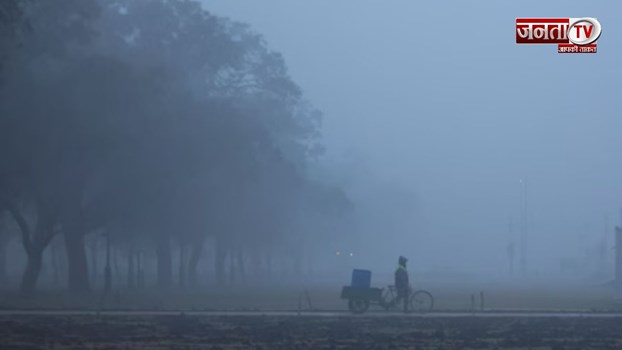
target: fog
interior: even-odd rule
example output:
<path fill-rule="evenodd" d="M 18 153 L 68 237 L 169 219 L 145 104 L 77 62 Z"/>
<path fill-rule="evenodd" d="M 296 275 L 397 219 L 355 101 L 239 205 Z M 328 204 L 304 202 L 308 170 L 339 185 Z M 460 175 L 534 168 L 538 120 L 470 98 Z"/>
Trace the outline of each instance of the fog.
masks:
<path fill-rule="evenodd" d="M 498 277 L 508 273 L 506 246 L 514 242 L 518 260 L 522 222 L 527 221 L 527 270 L 529 276 L 549 278 L 560 274 L 560 259 L 582 260 L 605 245 L 609 262 L 613 253 L 613 226 L 620 224 L 622 164 L 618 155 L 622 147 L 619 91 L 622 51 L 615 43 L 622 30 L 616 17 L 621 5 L 612 2 L 542 1 L 503 2 L 495 1 L 450 2 L 374 1 L 260 1 L 202 0 L 206 7 L 215 13 L 249 23 L 257 31 L 263 33 L 270 46 L 283 53 L 292 75 L 312 102 L 324 113 L 322 130 L 327 151 L 321 162 L 322 171 L 340 180 L 357 202 L 384 221 L 406 196 L 414 201 L 406 215 L 410 218 L 399 223 L 379 222 L 366 215 L 360 229 L 368 237 L 360 241 L 367 255 L 354 263 L 373 269 L 390 269 L 397 254 L 408 255 L 415 270 L 448 270 Z M 532 17 L 594 16 L 604 25 L 597 55 L 558 55 L 553 47 L 516 45 L 514 41 L 514 19 L 521 16 Z M 527 220 L 521 211 L 521 179 L 526 182 Z"/>
<path fill-rule="evenodd" d="M 222 349 L 618 349 L 622 341 L 622 100 L 621 2 L 564 0 L 473 1 L 355 0 L 0 0 L 0 348 Z"/>
<path fill-rule="evenodd" d="M 220 287 L 272 285 L 323 286 L 334 300 L 354 268 L 373 270 L 375 284 L 391 284 L 398 256 L 407 256 L 414 282 L 431 283 L 554 284 L 564 280 L 586 286 L 607 286 L 614 278 L 614 226 L 622 226 L 622 149 L 619 88 L 621 75 L 622 49 L 616 46 L 622 31 L 615 15 L 622 8 L 620 4 L 568 1 L 504 3 L 498 1 L 446 2 L 379 1 L 203 0 L 199 1 L 61 0 L 57 2 L 9 0 L 0 11 L 0 289 L 31 295 L 40 290 L 65 290 L 84 296 L 103 289 L 104 295 L 156 285 L 159 291 L 185 290 L 218 291 Z M 515 18 L 520 17 L 597 17 L 604 26 L 597 55 L 560 55 L 552 45 L 516 45 Z"/>

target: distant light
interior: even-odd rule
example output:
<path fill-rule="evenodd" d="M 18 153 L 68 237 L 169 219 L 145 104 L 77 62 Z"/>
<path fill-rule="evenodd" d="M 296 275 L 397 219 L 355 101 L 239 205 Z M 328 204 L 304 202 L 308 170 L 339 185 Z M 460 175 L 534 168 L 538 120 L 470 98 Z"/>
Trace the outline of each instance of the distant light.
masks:
<path fill-rule="evenodd" d="M 348 254 L 352 257 L 354 254 L 352 253 Z"/>
<path fill-rule="evenodd" d="M 339 256 L 340 254 L 339 250 L 338 252 L 337 250 L 336 255 Z"/>

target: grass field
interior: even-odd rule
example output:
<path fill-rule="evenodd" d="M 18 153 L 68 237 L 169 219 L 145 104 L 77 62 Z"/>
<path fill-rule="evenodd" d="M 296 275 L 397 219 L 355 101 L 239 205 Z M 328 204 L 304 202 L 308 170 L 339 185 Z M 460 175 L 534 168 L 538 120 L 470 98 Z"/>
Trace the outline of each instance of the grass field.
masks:
<path fill-rule="evenodd" d="M 181 350 L 206 349 L 354 349 L 358 350 L 371 349 L 515 349 L 545 349 L 556 350 L 617 349 L 622 348 L 622 319 L 539 317 L 502 318 L 492 317 L 483 318 L 473 317 L 438 318 L 404 317 L 345 317 L 245 316 L 211 317 L 177 315 L 173 316 L 0 316 L 0 349 L 155 349 L 177 349 Z"/>
<path fill-rule="evenodd" d="M 14 293 L 8 292 L 0 294 L 0 309 L 126 309 L 149 310 L 297 310 L 297 308 L 323 310 L 346 310 L 346 302 L 339 298 L 342 285 L 325 283 L 308 286 L 299 285 L 277 286 L 243 286 L 226 288 L 218 287 L 193 291 L 170 291 L 166 292 L 150 289 L 139 291 L 116 291 L 104 301 L 96 290 L 89 296 L 79 298 L 60 292 L 42 292 L 35 298 L 25 299 Z M 417 286 L 429 291 L 435 296 L 435 311 L 469 311 L 481 308 L 481 292 L 483 292 L 484 309 L 489 311 L 508 310 L 548 311 L 552 310 L 605 312 L 622 310 L 622 304 L 617 302 L 611 289 L 601 286 L 562 283 L 552 284 L 521 284 L 434 282 L 422 282 Z"/>
<path fill-rule="evenodd" d="M 435 311 L 444 312 L 467 312 L 456 317 L 439 314 L 406 317 L 398 312 L 386 314 L 371 312 L 362 316 L 353 316 L 345 312 L 347 303 L 339 298 L 341 285 L 326 283 L 306 287 L 301 285 L 215 288 L 193 291 L 116 291 L 104 303 L 99 292 L 78 299 L 61 292 L 42 292 L 34 298 L 24 298 L 8 291 L 0 295 L 0 310 L 88 310 L 81 314 L 0 314 L 0 349 L 157 349 L 255 349 L 480 349 L 551 349 L 622 349 L 622 317 L 574 317 L 563 312 L 618 312 L 622 310 L 611 289 L 603 286 L 562 283 L 553 284 L 422 282 L 417 286 L 433 292 L 436 302 Z M 303 309 L 338 311 L 327 314 L 308 313 L 303 316 L 275 314 L 269 315 L 252 314 L 226 316 L 209 313 L 198 315 L 182 311 L 219 310 L 275 311 Z M 167 314 L 113 313 L 91 312 L 98 310 L 175 310 Z M 554 317 L 539 317 L 533 311 L 562 311 Z M 509 310 L 520 312 L 522 316 L 498 314 Z M 483 312 L 481 308 L 480 291 L 484 297 Z"/>

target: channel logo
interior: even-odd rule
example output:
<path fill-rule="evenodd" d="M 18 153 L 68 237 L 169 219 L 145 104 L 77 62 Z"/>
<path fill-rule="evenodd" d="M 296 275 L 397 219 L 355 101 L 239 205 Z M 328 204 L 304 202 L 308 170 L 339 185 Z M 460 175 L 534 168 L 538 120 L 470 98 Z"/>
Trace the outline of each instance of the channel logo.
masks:
<path fill-rule="evenodd" d="M 558 44 L 558 53 L 597 53 L 597 41 L 600 37 L 602 33 L 602 27 L 599 21 L 595 18 L 587 17 L 581 18 L 516 18 L 516 44 Z"/>

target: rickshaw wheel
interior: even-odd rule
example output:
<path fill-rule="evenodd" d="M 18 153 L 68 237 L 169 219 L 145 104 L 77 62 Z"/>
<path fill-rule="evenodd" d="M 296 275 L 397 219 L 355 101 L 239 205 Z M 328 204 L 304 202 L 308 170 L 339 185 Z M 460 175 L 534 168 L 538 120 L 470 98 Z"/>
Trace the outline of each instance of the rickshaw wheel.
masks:
<path fill-rule="evenodd" d="M 350 299 L 348 303 L 349 310 L 354 313 L 357 314 L 361 314 L 367 311 L 369 307 L 370 304 L 368 300 L 360 299 Z"/>
<path fill-rule="evenodd" d="M 434 304 L 434 300 L 432 296 L 429 292 L 423 290 L 419 290 L 412 294 L 410 298 L 410 302 L 411 312 L 426 313 L 432 310 Z"/>

